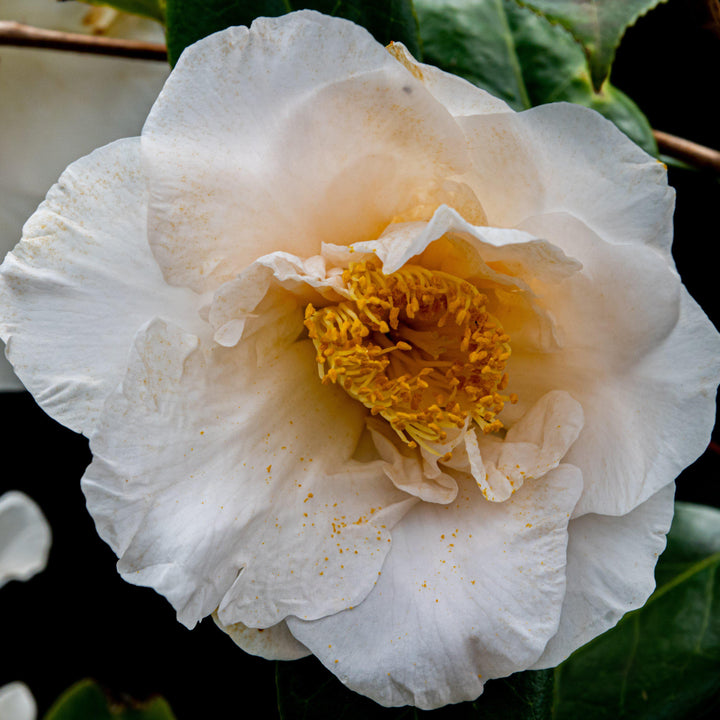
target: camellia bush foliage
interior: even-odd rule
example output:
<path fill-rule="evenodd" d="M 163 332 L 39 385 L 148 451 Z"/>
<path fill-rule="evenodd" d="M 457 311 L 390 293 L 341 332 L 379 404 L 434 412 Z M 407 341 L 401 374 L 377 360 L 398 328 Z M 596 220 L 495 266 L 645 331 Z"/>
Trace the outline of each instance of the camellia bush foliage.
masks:
<path fill-rule="evenodd" d="M 638 104 L 611 82 L 612 66 L 625 32 L 663 0 L 94 0 L 86 4 L 163 29 L 171 73 L 150 109 L 168 70 L 137 73 L 116 124 L 97 128 L 88 98 L 75 102 L 102 147 L 70 163 L 16 238 L 8 239 L 38 189 L 7 165 L 0 178 L 8 188 L 2 241 L 8 253 L 0 271 L 0 332 L 16 375 L 49 417 L 90 440 L 81 489 L 97 533 L 115 553 L 120 577 L 163 595 L 184 627 L 210 628 L 241 658 L 244 652 L 273 661 L 277 714 L 284 720 L 424 717 L 537 720 L 710 717 L 720 703 L 720 611 L 714 580 L 720 559 L 720 509 L 674 499 L 676 477 L 710 445 L 720 371 L 720 335 L 681 282 L 671 251 L 675 194 L 667 181 L 667 162 L 688 166 L 660 154 L 654 130 Z M 159 697 L 150 677 L 138 701 L 111 677 L 94 680 L 103 653 L 41 715 L 47 720 L 185 718 L 186 710 Z M 0 581 L 43 576 L 50 536 L 40 509 L 17 493 L 2 496 L 31 509 L 0 526 Z M 0 719 L 35 720 L 34 691 L 0 676 Z M 79 121 L 56 135 L 86 154 Z M 238 714 L 253 712 L 253 687 L 238 684 Z M 210 695 L 202 701 L 208 715 L 225 715 Z M 107 87 L 99 106 L 121 97 Z M 105 646 L 113 654 L 112 616 Z"/>

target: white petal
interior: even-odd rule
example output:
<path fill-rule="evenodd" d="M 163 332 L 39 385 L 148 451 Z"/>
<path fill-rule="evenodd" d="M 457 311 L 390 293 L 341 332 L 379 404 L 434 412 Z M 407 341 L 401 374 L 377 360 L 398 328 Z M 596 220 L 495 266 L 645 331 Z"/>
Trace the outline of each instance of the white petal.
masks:
<path fill-rule="evenodd" d="M 520 397 L 519 407 L 551 389 L 564 389 L 581 403 L 585 416 L 584 429 L 564 460 L 581 468 L 586 487 L 575 514 L 590 512 L 622 516 L 667 485 L 707 447 L 715 415 L 715 393 L 720 374 L 720 337 L 706 316 L 687 293 L 669 260 L 651 248 L 635 245 L 609 246 L 576 220 L 566 215 L 550 215 L 528 220 L 524 225 L 557 244 L 571 243 L 571 251 L 583 261 L 583 270 L 557 286 L 547 286 L 543 296 L 563 333 L 564 345 L 559 351 L 542 355 L 514 352 L 507 366 L 513 389 Z M 502 417 L 512 417 L 513 407 Z"/>
<path fill-rule="evenodd" d="M 51 543 L 51 534 L 50 527 L 38 505 L 24 493 L 17 491 L 9 491 L 0 496 L 0 587 L 12 580 L 26 580 L 43 570 L 46 566 Z"/>
<path fill-rule="evenodd" d="M 555 666 L 567 658 L 573 651 L 611 627 L 626 613 L 642 606 L 655 588 L 654 571 L 659 556 L 665 548 L 666 538 L 673 516 L 674 483 L 671 483 L 622 518 L 590 514 L 571 520 L 569 528 L 570 539 L 568 549 L 567 588 L 558 632 L 549 642 L 545 651 L 534 667 L 538 669 Z"/>
<path fill-rule="evenodd" d="M 422 80 L 423 84 L 442 105 L 455 117 L 467 115 L 479 115 L 495 113 L 510 113 L 514 112 L 506 103 L 457 75 L 445 72 L 431 65 L 420 63 L 413 57 L 402 43 L 394 42 L 387 49 L 417 77 Z"/>
<path fill-rule="evenodd" d="M 377 237 L 396 214 L 414 206 L 444 179 L 469 169 L 464 136 L 448 112 L 406 68 L 392 57 L 367 31 L 349 22 L 303 10 L 280 18 L 257 18 L 251 28 L 228 28 L 186 49 L 156 103 L 143 130 L 143 150 L 151 189 L 150 242 L 169 282 L 204 290 L 220 286 L 269 249 L 306 257 L 319 253 L 321 242 L 344 244 Z"/>
<path fill-rule="evenodd" d="M 218 618 L 215 612 L 212 617 L 218 627 L 228 634 L 237 645 L 246 652 L 270 660 L 294 660 L 311 655 L 310 651 L 294 638 L 283 621 L 269 628 L 250 628 L 242 623 L 223 625 Z"/>
<path fill-rule="evenodd" d="M 313 619 L 358 603 L 373 586 L 389 546 L 389 530 L 415 500 L 395 489 L 382 471 L 381 462 L 361 463 L 350 460 L 363 430 L 365 410 L 338 388 L 318 382 L 313 344 L 307 340 L 293 344 L 278 355 L 257 363 L 255 343 L 239 343 L 235 348 L 197 347 L 197 338 L 157 320 L 138 336 L 123 387 L 108 400 L 98 432 L 90 439 L 94 458 L 82 485 L 99 532 L 120 558 L 118 569 L 127 581 L 156 588 L 178 610 L 178 620 L 189 626 L 216 609 L 224 626 L 239 622 L 252 627 L 272 627 L 290 613 Z"/>
<path fill-rule="evenodd" d="M 426 502 L 445 504 L 452 502 L 457 497 L 458 487 L 455 478 L 439 469 L 436 457 L 432 458 L 426 451 L 413 450 L 400 440 L 387 422 L 369 416 L 367 420 L 376 450 L 384 462 L 383 470 L 397 488 Z M 443 448 L 444 453 L 463 439 L 459 436 L 456 441 Z"/>
<path fill-rule="evenodd" d="M 154 316 L 180 320 L 192 329 L 200 326 L 197 297 L 189 290 L 167 287 L 146 243 L 146 189 L 140 170 L 138 139 L 126 139 L 100 149 L 69 167 L 25 226 L 23 240 L 6 258 L 0 270 L 0 298 L 3 308 L 0 332 L 16 372 L 46 412 L 75 431 L 91 432 L 103 401 L 124 375 L 128 351 L 138 328 Z"/>
<path fill-rule="evenodd" d="M 21 48 L 1 47 L 0 52 L 0 84 L 3 100 L 0 104 L 0 206 L 0 259 L 19 241 L 24 223 L 66 166 L 79 157 L 117 138 L 139 134 L 143 122 L 170 69 L 162 63 Z M 91 9 L 80 3 L 59 3 L 46 0 L 2 0 L 2 20 L 13 20 L 51 29 L 90 33 L 93 29 L 81 22 Z M 109 28 L 109 36 L 162 41 L 162 29 L 158 23 L 123 14 Z M 13 373 L 4 358 L 0 357 L 0 389 L 22 389 L 22 385 Z"/>
<path fill-rule="evenodd" d="M 246 339 L 264 332 L 268 343 L 265 351 L 269 353 L 273 346 L 279 347 L 295 339 L 303 328 L 302 317 L 308 303 L 338 302 L 342 299 L 336 289 L 342 287 L 337 276 L 333 278 L 327 277 L 324 258 L 318 255 L 305 260 L 283 252 L 276 252 L 261 257 L 250 265 L 235 278 L 221 285 L 214 294 L 208 315 L 208 320 L 215 330 L 214 340 L 225 347 L 233 347 L 241 338 Z"/>
<path fill-rule="evenodd" d="M 32 694 L 28 687 L 22 682 L 13 682 L 0 687 L 0 717 L 3 720 L 35 720 L 37 713 L 37 708 L 36 703 Z"/>
<path fill-rule="evenodd" d="M 556 633 L 565 585 L 565 566 L 568 518 L 583 485 L 578 470 L 563 464 L 539 482 L 528 483 L 504 504 L 487 503 L 468 478 L 461 487 L 456 502 L 446 506 L 424 503 L 417 505 L 393 530 L 393 544 L 376 587 L 360 606 L 314 622 L 288 618 L 289 630 L 349 687 L 385 705 L 413 704 L 425 710 L 478 697 L 486 680 L 527 668 L 538 659 L 550 637 Z"/>
<path fill-rule="evenodd" d="M 546 394 L 525 413 L 519 421 L 511 426 L 502 442 L 494 437 L 469 433 L 466 437 L 466 446 L 469 457 L 474 451 L 480 455 L 482 468 L 478 473 L 472 473 L 485 497 L 492 502 L 504 502 L 528 480 L 541 478 L 559 465 L 579 435 L 584 423 L 582 406 L 567 393 L 562 391 L 553 391 Z"/>
<path fill-rule="evenodd" d="M 668 256 L 672 239 L 672 216 L 674 205 L 674 192 L 667 184 L 667 174 L 663 165 L 648 155 L 601 115 L 584 107 L 563 103 L 552 103 L 514 114 L 497 114 L 458 119 L 473 149 L 474 171 L 470 182 L 487 214 L 490 224 L 505 227 L 514 227 L 528 217 L 545 213 L 566 212 L 575 216 L 606 241 L 612 243 L 640 243 L 655 247 Z"/>

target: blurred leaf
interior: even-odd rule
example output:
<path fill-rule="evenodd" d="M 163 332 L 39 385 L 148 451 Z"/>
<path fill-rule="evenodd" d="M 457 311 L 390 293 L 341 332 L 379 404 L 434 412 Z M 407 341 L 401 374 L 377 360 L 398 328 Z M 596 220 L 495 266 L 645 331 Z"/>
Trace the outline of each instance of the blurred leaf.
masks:
<path fill-rule="evenodd" d="M 185 47 L 210 34 L 233 25 L 250 25 L 253 19 L 260 16 L 279 16 L 295 10 L 312 9 L 331 15 L 348 19 L 368 29 L 379 42 L 386 44 L 393 40 L 403 42 L 413 54 L 419 55 L 420 49 L 416 20 L 411 0 L 204 0 L 167 0 L 167 38 L 170 63 L 174 65 Z"/>
<path fill-rule="evenodd" d="M 415 0 L 426 62 L 461 76 L 505 101 L 517 111 L 549 102 L 566 101 L 586 106 L 598 111 L 613 122 L 647 152 L 657 155 L 657 147 L 648 121 L 632 100 L 608 82 L 599 93 L 593 91 L 587 62 L 579 46 L 566 31 L 511 0 Z"/>
<path fill-rule="evenodd" d="M 540 13 L 549 20 L 565 27 L 582 46 L 589 61 L 593 86 L 597 91 L 609 75 L 616 50 L 627 28 L 634 24 L 644 14 L 666 0 L 516 0 L 521 4 Z"/>
<path fill-rule="evenodd" d="M 554 720 L 598 720 L 629 718 L 636 720 L 654 720 L 682 718 L 696 718 L 712 704 L 720 701 L 720 589 L 715 582 L 720 560 L 720 510 L 708 507 L 677 502 L 675 519 L 668 537 L 668 545 L 656 568 L 657 589 L 644 607 L 625 616 L 616 627 L 581 648 L 556 669 L 556 692 Z"/>
<path fill-rule="evenodd" d="M 127 701 L 121 704 L 111 702 L 97 683 L 87 678 L 75 684 L 61 695 L 45 716 L 43 720 L 176 720 L 166 701 L 162 698 L 156 697 L 144 702 Z"/>
<path fill-rule="evenodd" d="M 156 20 L 162 23 L 165 21 L 165 10 L 166 0 L 80 0 L 88 4 L 111 7 L 121 11 L 146 17 Z"/>
<path fill-rule="evenodd" d="M 384 708 L 367 698 L 348 689 L 313 657 L 293 662 L 278 662 L 276 666 L 276 680 L 280 720 L 368 720 L 419 720 L 427 714 L 412 707 Z M 482 695 L 476 701 L 451 705 L 432 711 L 434 720 L 496 720 L 501 717 L 516 720 L 551 720 L 553 692 L 553 670 L 518 673 L 507 678 L 488 682 Z"/>

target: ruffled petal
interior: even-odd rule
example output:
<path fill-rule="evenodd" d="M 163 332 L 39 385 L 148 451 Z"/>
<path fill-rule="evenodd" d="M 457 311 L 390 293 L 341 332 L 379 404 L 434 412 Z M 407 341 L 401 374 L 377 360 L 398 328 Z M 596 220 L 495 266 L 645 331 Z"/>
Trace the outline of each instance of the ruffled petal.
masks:
<path fill-rule="evenodd" d="M 613 244 L 638 243 L 653 246 L 669 258 L 672 239 L 672 217 L 674 206 L 674 191 L 668 187 L 665 167 L 642 150 L 610 122 L 594 111 L 573 104 L 553 103 L 513 114 L 497 114 L 457 119 L 467 135 L 473 157 L 473 172 L 469 181 L 488 215 L 489 224 L 512 228 L 529 217 L 546 213 L 567 212 L 578 218 L 605 241 Z"/>
<path fill-rule="evenodd" d="M 11 580 L 27 580 L 45 568 L 51 544 L 51 532 L 50 527 L 38 505 L 24 493 L 17 491 L 9 491 L 0 496 L 0 588 Z"/>
<path fill-rule="evenodd" d="M 269 660 L 294 660 L 311 655 L 310 651 L 294 638 L 283 621 L 269 628 L 251 628 L 241 623 L 235 623 L 227 626 L 222 624 L 214 612 L 212 617 L 218 627 L 224 631 L 240 648 L 249 654 L 262 657 Z"/>
<path fill-rule="evenodd" d="M 655 588 L 654 571 L 659 555 L 663 552 L 673 515 L 675 485 L 671 483 L 622 518 L 590 514 L 571 520 L 569 528 L 570 537 L 568 549 L 567 586 L 558 632 L 549 642 L 543 654 L 535 665 L 536 669 L 552 667 L 566 659 L 573 651 L 616 624 L 624 614 L 643 605 Z"/>
<path fill-rule="evenodd" d="M 48 193 L 47 198 L 25 225 L 23 241 L 7 256 L 0 270 L 0 301 L 4 310 L 0 323 L 0 335 L 7 344 L 7 355 L 23 383 L 49 415 L 77 432 L 91 432 L 103 403 L 124 375 L 129 349 L 139 326 L 156 316 L 179 321 L 193 331 L 201 332 L 198 296 L 186 289 L 167 287 L 147 245 L 145 213 L 147 194 L 140 166 L 138 139 L 126 139 L 107 146 L 72 164 Z"/>
<path fill-rule="evenodd" d="M 521 230 L 474 226 L 465 220 L 456 209 L 442 205 L 434 213 L 429 222 L 410 222 L 391 225 L 378 240 L 356 243 L 349 247 L 325 245 L 321 253 L 335 265 L 344 266 L 368 257 L 378 257 L 383 263 L 383 273 L 392 273 L 411 260 L 431 269 L 443 271 L 482 286 L 484 292 L 491 290 L 487 309 L 503 319 L 503 327 L 510 334 L 513 347 L 535 352 L 556 349 L 560 344 L 555 322 L 542 303 L 542 294 L 550 287 L 559 286 L 566 279 L 577 274 L 582 267 L 581 263 L 548 240 Z"/>
<path fill-rule="evenodd" d="M 390 529 L 416 500 L 395 489 L 382 471 L 381 462 L 360 463 L 351 459 L 364 427 L 364 412 L 338 387 L 321 385 L 317 377 L 314 348 L 309 340 L 297 342 L 258 364 L 254 342 L 240 343 L 234 348 L 199 345 L 197 337 L 157 320 L 138 336 L 123 387 L 108 399 L 98 431 L 90 440 L 94 458 L 82 484 L 99 533 L 119 556 L 118 570 L 127 581 L 156 588 L 177 609 L 179 621 L 190 626 L 216 609 L 223 626 L 240 622 L 251 627 L 271 627 L 290 614 L 313 619 L 360 602 L 373 586 L 390 545 Z"/>
<path fill-rule="evenodd" d="M 29 688 L 23 682 L 13 682 L 0 687 L 0 717 L 4 720 L 35 720 L 37 713 L 37 708 L 35 700 Z"/>
<path fill-rule="evenodd" d="M 437 459 L 424 449 L 411 449 L 399 439 L 389 424 L 384 421 L 369 417 L 367 420 L 377 452 L 384 461 L 383 470 L 397 488 L 426 502 L 446 504 L 455 500 L 458 490 L 457 482 L 453 476 L 443 471 L 437 463 Z M 463 439 L 460 434 L 455 442 L 443 447 L 443 453 L 452 448 Z"/>
<path fill-rule="evenodd" d="M 96 56 L 91 60 L 81 54 L 2 46 L 0 68 L 0 83 L 3 99 L 0 103 L 0 241 L 0 260 L 20 240 L 23 225 L 64 169 L 74 160 L 117 138 L 138 135 L 147 114 L 170 70 L 163 63 Z M 92 11 L 82 3 L 60 3 L 43 0 L 2 0 L 2 20 L 14 20 L 49 29 L 90 33 L 94 29 L 82 21 Z M 121 13 L 107 30 L 108 36 L 162 41 L 162 29 L 158 23 Z M 0 357 L 0 390 L 23 389 L 4 357 Z"/>
<path fill-rule="evenodd" d="M 305 257 L 318 254 L 322 241 L 345 244 L 377 237 L 396 215 L 426 201 L 447 179 L 470 169 L 464 136 L 451 116 L 418 79 L 359 26 L 308 10 L 277 18 L 257 18 L 251 28 L 230 28 L 186 48 L 143 128 L 143 153 L 151 190 L 150 243 L 168 281 L 201 290 L 214 289 L 237 274 L 269 248 Z"/>
<path fill-rule="evenodd" d="M 392 548 L 375 588 L 359 606 L 311 623 L 288 617 L 287 623 L 291 632 L 349 687 L 389 707 L 409 703 L 425 710 L 478 697 L 486 680 L 529 667 L 540 656 L 549 638 L 556 633 L 564 593 L 568 518 L 583 486 L 578 470 L 563 464 L 539 482 L 530 482 L 503 504 L 487 503 L 468 478 L 462 485 L 456 501 L 447 506 L 421 502 L 394 528 Z"/>
<path fill-rule="evenodd" d="M 682 285 L 673 266 L 654 249 L 636 245 L 610 246 L 569 215 L 549 215 L 528 220 L 523 226 L 559 245 L 571 243 L 570 252 L 583 259 L 583 270 L 560 285 L 547 287 L 542 295 L 563 334 L 563 346 L 558 352 L 542 354 L 515 351 L 508 365 L 513 390 L 521 397 L 520 407 L 552 389 L 564 389 L 581 403 L 585 416 L 585 427 L 564 460 L 581 468 L 586 486 L 575 515 L 591 512 L 610 515 L 624 515 L 668 484 L 706 449 L 714 421 L 716 388 L 720 377 L 720 336 Z M 502 416 L 512 419 L 515 407 Z"/>
<path fill-rule="evenodd" d="M 492 502 L 504 502 L 528 480 L 541 478 L 559 465 L 577 438 L 583 426 L 584 420 L 582 406 L 567 393 L 562 391 L 553 391 L 546 394 L 525 413 L 518 422 L 511 427 L 503 440 L 473 432 L 466 435 L 466 449 L 471 465 L 478 464 L 478 469 L 472 473 L 484 496 Z"/>

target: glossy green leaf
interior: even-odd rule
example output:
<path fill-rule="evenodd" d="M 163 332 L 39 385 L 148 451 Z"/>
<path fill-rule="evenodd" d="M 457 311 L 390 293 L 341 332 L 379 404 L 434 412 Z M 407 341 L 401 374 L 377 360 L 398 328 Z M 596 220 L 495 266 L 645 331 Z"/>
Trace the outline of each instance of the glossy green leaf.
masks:
<path fill-rule="evenodd" d="M 159 696 L 143 702 L 125 701 L 121 703 L 112 701 L 108 698 L 98 684 L 91 680 L 87 679 L 75 684 L 62 694 L 44 717 L 44 720 L 175 720 L 175 716 L 166 701 Z"/>
<path fill-rule="evenodd" d="M 599 93 L 593 91 L 587 62 L 579 46 L 563 28 L 555 25 L 512 0 L 415 0 L 423 44 L 425 61 L 461 76 L 504 100 L 514 109 L 519 110 L 550 102 L 565 101 L 587 106 L 603 114 L 649 153 L 656 154 L 657 149 L 650 125 L 640 109 L 624 94 L 607 82 Z"/>
<path fill-rule="evenodd" d="M 118 10 L 150 18 L 164 23 L 165 17 L 165 10 L 166 0 L 81 0 L 92 5 L 108 6 Z"/>
<path fill-rule="evenodd" d="M 554 688 L 554 673 L 551 669 L 541 671 L 528 671 L 514 674 L 507 678 L 489 681 L 486 685 L 482 696 L 470 704 L 474 711 L 472 715 L 463 716 L 457 715 L 458 719 L 465 716 L 474 720 L 492 720 L 510 718 L 521 720 L 551 720 Z"/>
<path fill-rule="evenodd" d="M 593 86 L 598 90 L 609 75 L 616 50 L 627 28 L 634 24 L 644 14 L 666 0 L 517 0 L 521 4 L 542 14 L 548 19 L 565 27 L 582 46 L 587 56 L 590 67 Z"/>
<path fill-rule="evenodd" d="M 205 0 L 167 0 L 167 38 L 170 63 L 174 65 L 185 47 L 212 33 L 233 25 L 249 25 L 254 18 L 261 16 L 278 16 L 295 10 L 312 9 L 331 15 L 348 19 L 368 29 L 378 41 L 387 44 L 391 41 L 402 41 L 415 55 L 419 55 L 420 49 L 416 19 L 414 14 L 412 0 Z"/>
<path fill-rule="evenodd" d="M 613 720 L 617 719 L 652 720 L 701 717 L 710 704 L 720 702 L 720 585 L 716 581 L 720 558 L 720 510 L 677 502 L 675 518 L 668 539 L 668 545 L 658 564 L 656 572 L 657 589 L 643 608 L 627 615 L 614 628 L 583 647 L 556 669 L 556 691 L 554 720 Z"/>
<path fill-rule="evenodd" d="M 387 708 L 381 707 L 372 701 L 347 689 L 313 657 L 298 661 L 277 663 L 276 674 L 280 720 L 368 720 L 419 720 L 427 714 L 412 707 Z M 505 679 L 489 681 L 484 692 L 477 701 L 450 705 L 432 712 L 434 720 L 496 720 L 501 717 L 516 720 L 551 720 L 553 692 L 553 671 L 548 671 L 518 673 Z"/>

